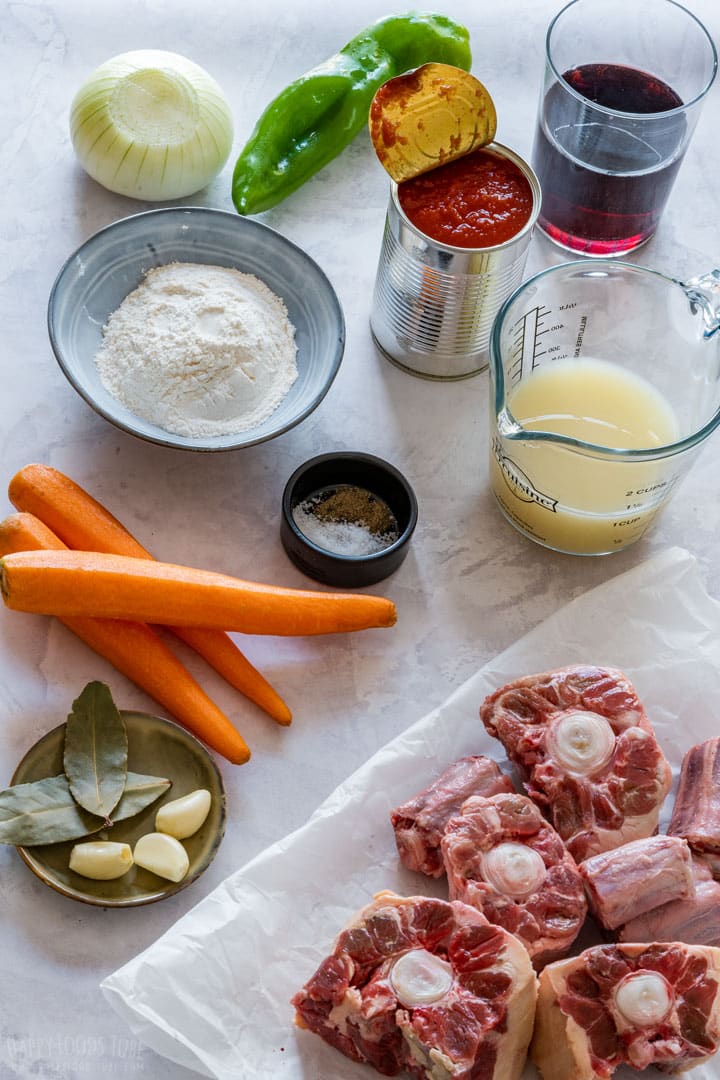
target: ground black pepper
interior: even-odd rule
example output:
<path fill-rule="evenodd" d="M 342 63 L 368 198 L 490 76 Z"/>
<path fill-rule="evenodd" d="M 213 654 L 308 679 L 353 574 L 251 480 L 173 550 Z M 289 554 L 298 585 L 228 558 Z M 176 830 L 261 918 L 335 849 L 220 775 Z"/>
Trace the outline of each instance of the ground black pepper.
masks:
<path fill-rule="evenodd" d="M 321 489 L 313 493 L 293 509 L 293 518 L 297 526 L 306 537 L 318 546 L 337 554 L 352 556 L 362 556 L 376 553 L 393 544 L 399 537 L 398 523 L 395 516 L 383 499 L 366 489 L 354 485 L 344 484 Z"/>
<path fill-rule="evenodd" d="M 348 522 L 365 525 L 373 534 L 384 534 L 398 527 L 394 516 L 385 502 L 368 490 L 354 485 L 342 485 L 328 491 L 327 495 L 319 494 L 319 500 L 313 507 L 313 514 L 322 521 Z"/>

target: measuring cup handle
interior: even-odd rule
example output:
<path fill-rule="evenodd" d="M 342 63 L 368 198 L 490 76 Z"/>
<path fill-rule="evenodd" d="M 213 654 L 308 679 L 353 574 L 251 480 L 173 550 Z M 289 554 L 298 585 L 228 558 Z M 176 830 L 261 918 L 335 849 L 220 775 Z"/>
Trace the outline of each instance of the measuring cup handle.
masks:
<path fill-rule="evenodd" d="M 701 309 L 705 325 L 704 337 L 709 338 L 720 329 L 720 269 L 716 268 L 681 283 L 692 305 L 696 305 Z"/>

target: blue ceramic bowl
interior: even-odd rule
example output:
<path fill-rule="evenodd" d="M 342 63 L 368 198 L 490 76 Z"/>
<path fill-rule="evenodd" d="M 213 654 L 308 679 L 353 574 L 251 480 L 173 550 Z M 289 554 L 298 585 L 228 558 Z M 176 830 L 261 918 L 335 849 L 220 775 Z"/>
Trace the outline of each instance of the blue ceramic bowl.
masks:
<path fill-rule="evenodd" d="M 256 220 L 220 210 L 198 207 L 182 207 L 152 210 L 117 221 L 92 236 L 64 264 L 51 290 L 48 309 L 48 327 L 53 350 L 65 376 L 91 407 L 117 427 L 143 439 L 165 446 L 202 451 L 224 451 L 257 444 L 287 431 L 308 416 L 323 399 L 337 373 L 344 351 L 345 329 L 341 305 L 327 277 L 309 255 L 279 233 Z M 128 293 L 135 289 L 149 269 L 175 261 L 203 263 L 232 267 L 260 278 L 283 300 L 296 331 L 298 378 L 286 397 L 261 425 L 239 434 L 194 438 L 173 434 L 137 416 L 117 401 L 102 385 L 94 359 L 101 343 L 103 326 Z"/>

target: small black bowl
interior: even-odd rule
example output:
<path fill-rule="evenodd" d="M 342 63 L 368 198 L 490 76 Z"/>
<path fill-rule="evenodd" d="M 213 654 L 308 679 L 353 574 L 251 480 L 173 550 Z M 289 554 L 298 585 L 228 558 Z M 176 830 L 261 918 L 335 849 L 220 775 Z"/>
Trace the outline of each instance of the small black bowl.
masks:
<path fill-rule="evenodd" d="M 413 491 L 406 479 L 394 466 L 372 455 L 356 452 L 337 452 L 320 455 L 307 461 L 294 472 L 285 486 L 282 502 L 281 539 L 284 549 L 294 564 L 306 575 L 325 584 L 347 588 L 365 587 L 386 578 L 398 568 L 406 557 L 410 540 L 417 521 L 417 502 Z M 315 492 L 334 485 L 351 485 L 364 488 L 384 501 L 395 516 L 399 533 L 397 540 L 381 550 L 367 555 L 353 555 L 337 554 L 318 546 L 299 529 L 293 518 L 293 510 Z"/>

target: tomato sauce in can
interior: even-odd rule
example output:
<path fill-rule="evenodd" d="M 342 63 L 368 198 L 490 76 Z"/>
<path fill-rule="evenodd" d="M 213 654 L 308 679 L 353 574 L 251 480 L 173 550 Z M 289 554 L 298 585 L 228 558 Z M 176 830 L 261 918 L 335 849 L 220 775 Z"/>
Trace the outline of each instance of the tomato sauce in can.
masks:
<path fill-rule="evenodd" d="M 512 161 L 488 148 L 483 148 L 398 184 L 398 199 L 404 214 L 413 225 L 431 239 L 449 246 L 464 248 L 486 248 L 503 244 L 523 229 L 533 213 L 534 201 L 531 185 L 521 169 Z"/>

